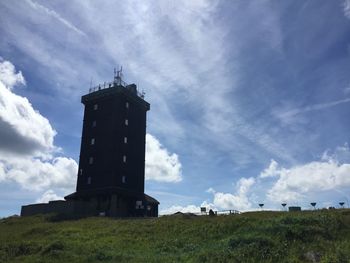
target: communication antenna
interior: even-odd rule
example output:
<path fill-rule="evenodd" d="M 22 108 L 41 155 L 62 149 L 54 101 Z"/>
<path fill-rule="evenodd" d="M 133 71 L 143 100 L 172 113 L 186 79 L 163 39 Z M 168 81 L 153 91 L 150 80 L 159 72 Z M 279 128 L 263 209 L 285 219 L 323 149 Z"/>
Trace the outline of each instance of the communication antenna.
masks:
<path fill-rule="evenodd" d="M 122 78 L 123 76 L 122 71 L 122 67 L 121 65 L 120 70 L 116 70 L 114 67 L 114 82 L 117 86 L 121 86 L 122 84 Z"/>
<path fill-rule="evenodd" d="M 91 77 L 90 84 L 89 92 L 92 92 L 93 88 L 92 86 L 93 84 L 93 77 Z"/>

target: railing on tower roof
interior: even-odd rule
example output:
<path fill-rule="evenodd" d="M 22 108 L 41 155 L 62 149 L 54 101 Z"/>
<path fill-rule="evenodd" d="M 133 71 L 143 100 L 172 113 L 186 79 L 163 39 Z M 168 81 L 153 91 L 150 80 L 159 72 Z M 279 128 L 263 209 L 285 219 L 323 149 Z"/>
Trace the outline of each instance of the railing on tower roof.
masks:
<path fill-rule="evenodd" d="M 90 87 L 89 92 L 90 93 L 92 93 L 103 89 L 116 87 L 120 87 L 127 88 L 132 85 L 129 85 L 124 81 L 121 79 L 123 78 L 122 67 L 120 67 L 120 70 L 116 70 L 116 68 L 114 68 L 114 81 L 112 82 L 104 82 L 104 84 L 102 85 L 100 84 L 94 87 Z M 142 93 L 138 92 L 136 85 L 135 84 L 134 92 L 136 92 L 136 95 L 143 99 L 145 94 L 143 91 Z"/>
<path fill-rule="evenodd" d="M 128 84 L 122 80 L 120 79 L 115 79 L 114 81 L 110 82 L 105 82 L 96 86 L 89 88 L 89 93 L 92 93 L 101 90 L 109 88 L 113 88 L 119 86 L 126 88 L 127 88 Z M 141 98 L 144 99 L 144 92 L 139 92 L 137 89 L 136 91 L 137 95 Z"/>

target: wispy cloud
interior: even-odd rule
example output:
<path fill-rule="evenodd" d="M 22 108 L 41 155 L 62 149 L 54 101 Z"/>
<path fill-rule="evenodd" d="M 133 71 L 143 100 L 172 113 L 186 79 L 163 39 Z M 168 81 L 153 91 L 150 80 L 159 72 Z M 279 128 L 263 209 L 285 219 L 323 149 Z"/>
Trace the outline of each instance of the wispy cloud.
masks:
<path fill-rule="evenodd" d="M 87 35 L 86 34 L 71 23 L 66 19 L 65 19 L 59 14 L 55 11 L 48 8 L 34 1 L 30 0 L 25 0 L 31 7 L 41 12 L 45 13 L 45 14 L 54 18 L 58 21 L 60 22 L 68 28 L 79 34 L 83 36 Z"/>
<path fill-rule="evenodd" d="M 348 18 L 350 18 L 350 0 L 344 0 L 343 5 L 344 15 Z"/>
<path fill-rule="evenodd" d="M 61 41 L 59 35 L 49 34 L 45 42 L 37 33 L 26 30 L 15 21 L 12 27 L 17 34 L 13 38 L 24 40 L 15 42 L 18 47 L 50 70 L 55 77 L 66 82 L 61 92 L 70 92 L 73 85 L 81 86 L 78 68 L 83 68 L 86 76 L 96 75 L 96 79 L 101 79 L 101 74 L 95 69 L 104 70 L 122 61 L 130 79 L 142 80 L 141 87 L 146 89 L 147 99 L 151 101 L 153 110 L 148 126 L 157 137 L 165 138 L 173 147 L 183 140 L 194 142 L 194 135 L 190 130 L 205 131 L 200 138 L 195 139 L 220 147 L 223 152 L 230 152 L 233 162 L 242 163 L 263 159 L 266 152 L 272 155 L 290 162 L 294 159 L 276 139 L 271 137 L 263 127 L 254 125 L 244 116 L 245 111 L 237 107 L 239 98 L 232 97 L 233 92 L 238 86 L 238 76 L 235 70 L 240 67 L 239 50 L 247 39 L 240 40 L 241 34 L 231 37 L 230 42 L 226 39 L 231 29 L 217 20 L 219 2 L 202 0 L 193 2 L 183 1 L 179 3 L 164 2 L 157 4 L 135 1 L 121 2 L 116 5 L 112 3 L 72 3 L 72 8 L 79 11 L 79 18 L 94 38 L 93 41 L 85 41 L 78 54 L 69 48 L 65 50 L 50 44 Z M 252 4 L 247 7 L 248 12 L 260 16 L 262 23 L 257 29 L 269 47 L 273 49 L 280 47 L 282 38 L 278 23 L 278 17 L 273 14 L 269 5 L 259 4 Z M 56 12 L 31 0 L 27 0 L 34 10 L 52 16 L 64 26 L 78 32 L 82 31 Z M 90 64 L 85 63 L 84 58 L 94 57 L 94 62 Z M 256 146 L 253 152 L 242 139 Z M 81 41 L 71 42 L 70 47 L 80 46 Z M 116 9 L 124 11 L 117 16 L 113 15 Z M 56 26 L 48 22 L 48 29 Z M 232 23 L 235 28 L 240 23 Z M 58 54 L 53 56 L 52 49 Z"/>
<path fill-rule="evenodd" d="M 346 94 L 350 94 L 350 85 L 344 89 L 344 93 Z"/>
<path fill-rule="evenodd" d="M 285 122 L 300 114 L 306 113 L 314 111 L 318 111 L 326 109 L 337 106 L 338 105 L 350 102 L 350 98 L 346 98 L 346 99 L 339 100 L 330 102 L 317 104 L 311 105 L 305 107 L 292 109 L 286 110 L 277 109 L 274 111 L 274 115 L 278 117 L 280 119 Z"/>

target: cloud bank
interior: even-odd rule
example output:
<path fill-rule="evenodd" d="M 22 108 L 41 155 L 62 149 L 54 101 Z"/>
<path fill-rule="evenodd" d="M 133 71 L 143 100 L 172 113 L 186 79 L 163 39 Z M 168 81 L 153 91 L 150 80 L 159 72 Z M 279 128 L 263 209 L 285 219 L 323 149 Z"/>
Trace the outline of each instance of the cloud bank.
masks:
<path fill-rule="evenodd" d="M 213 195 L 211 200 L 206 200 L 199 206 L 191 204 L 186 206 L 174 205 L 162 210 L 160 214 L 170 214 L 178 211 L 183 212 L 187 212 L 200 213 L 200 207 L 209 207 L 217 211 L 228 210 L 237 210 L 242 212 L 256 209 L 258 204 L 257 197 L 261 200 L 264 200 L 266 209 L 280 209 L 281 203 L 287 202 L 288 205 L 301 204 L 305 208 L 305 204 L 319 198 L 322 204 L 328 206 L 333 206 L 340 201 L 347 201 L 346 189 L 350 188 L 350 149 L 348 143 L 338 147 L 332 152 L 328 150 L 324 152 L 319 160 L 292 166 L 288 168 L 282 166 L 276 161 L 272 159 L 267 167 L 256 177 L 244 178 L 240 178 L 235 185 L 235 189 L 232 193 L 228 192 L 219 192 L 210 187 L 206 192 Z M 322 197 L 328 192 L 332 192 L 337 193 L 327 200 Z M 261 185 L 263 188 L 261 192 Z M 306 208 L 309 208 L 307 204 Z"/>
<path fill-rule="evenodd" d="M 20 71 L 17 74 L 15 68 L 11 62 L 2 60 L 0 63 L 0 150 L 0 182 L 5 181 L 15 182 L 25 189 L 37 191 L 48 189 L 60 189 L 66 192 L 73 190 L 75 184 L 77 171 L 77 164 L 73 159 L 61 156 L 55 157 L 58 148 L 54 144 L 55 131 L 48 120 L 32 107 L 27 98 L 17 95 L 12 91 L 14 86 L 20 84 L 24 85 L 25 81 Z"/>
<path fill-rule="evenodd" d="M 272 202 L 295 202 L 310 199 L 311 196 L 322 196 L 322 192 L 331 191 L 335 191 L 343 188 L 350 187 L 350 163 L 340 163 L 338 160 L 328 156 L 326 160 L 315 161 L 301 165 L 299 165 L 289 168 L 280 167 L 276 161 L 272 160 L 268 168 L 263 171 L 260 175 L 260 178 L 267 178 L 269 177 L 273 179 L 273 186 L 267 192 L 268 199 Z M 349 153 L 349 148 L 347 148 L 347 152 Z"/>

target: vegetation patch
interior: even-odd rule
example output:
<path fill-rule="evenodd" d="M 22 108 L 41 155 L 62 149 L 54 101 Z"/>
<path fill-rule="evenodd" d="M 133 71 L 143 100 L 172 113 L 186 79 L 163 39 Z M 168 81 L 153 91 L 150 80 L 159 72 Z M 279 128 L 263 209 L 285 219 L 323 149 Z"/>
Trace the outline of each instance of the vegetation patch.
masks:
<path fill-rule="evenodd" d="M 343 210 L 299 212 L 294 213 L 282 212 L 254 212 L 237 215 L 215 216 L 166 216 L 154 219 L 127 219 L 91 218 L 68 220 L 58 220 L 53 215 L 18 218 L 7 218 L 0 220 L 0 262 L 350 262 L 350 215 L 349 210 Z"/>

